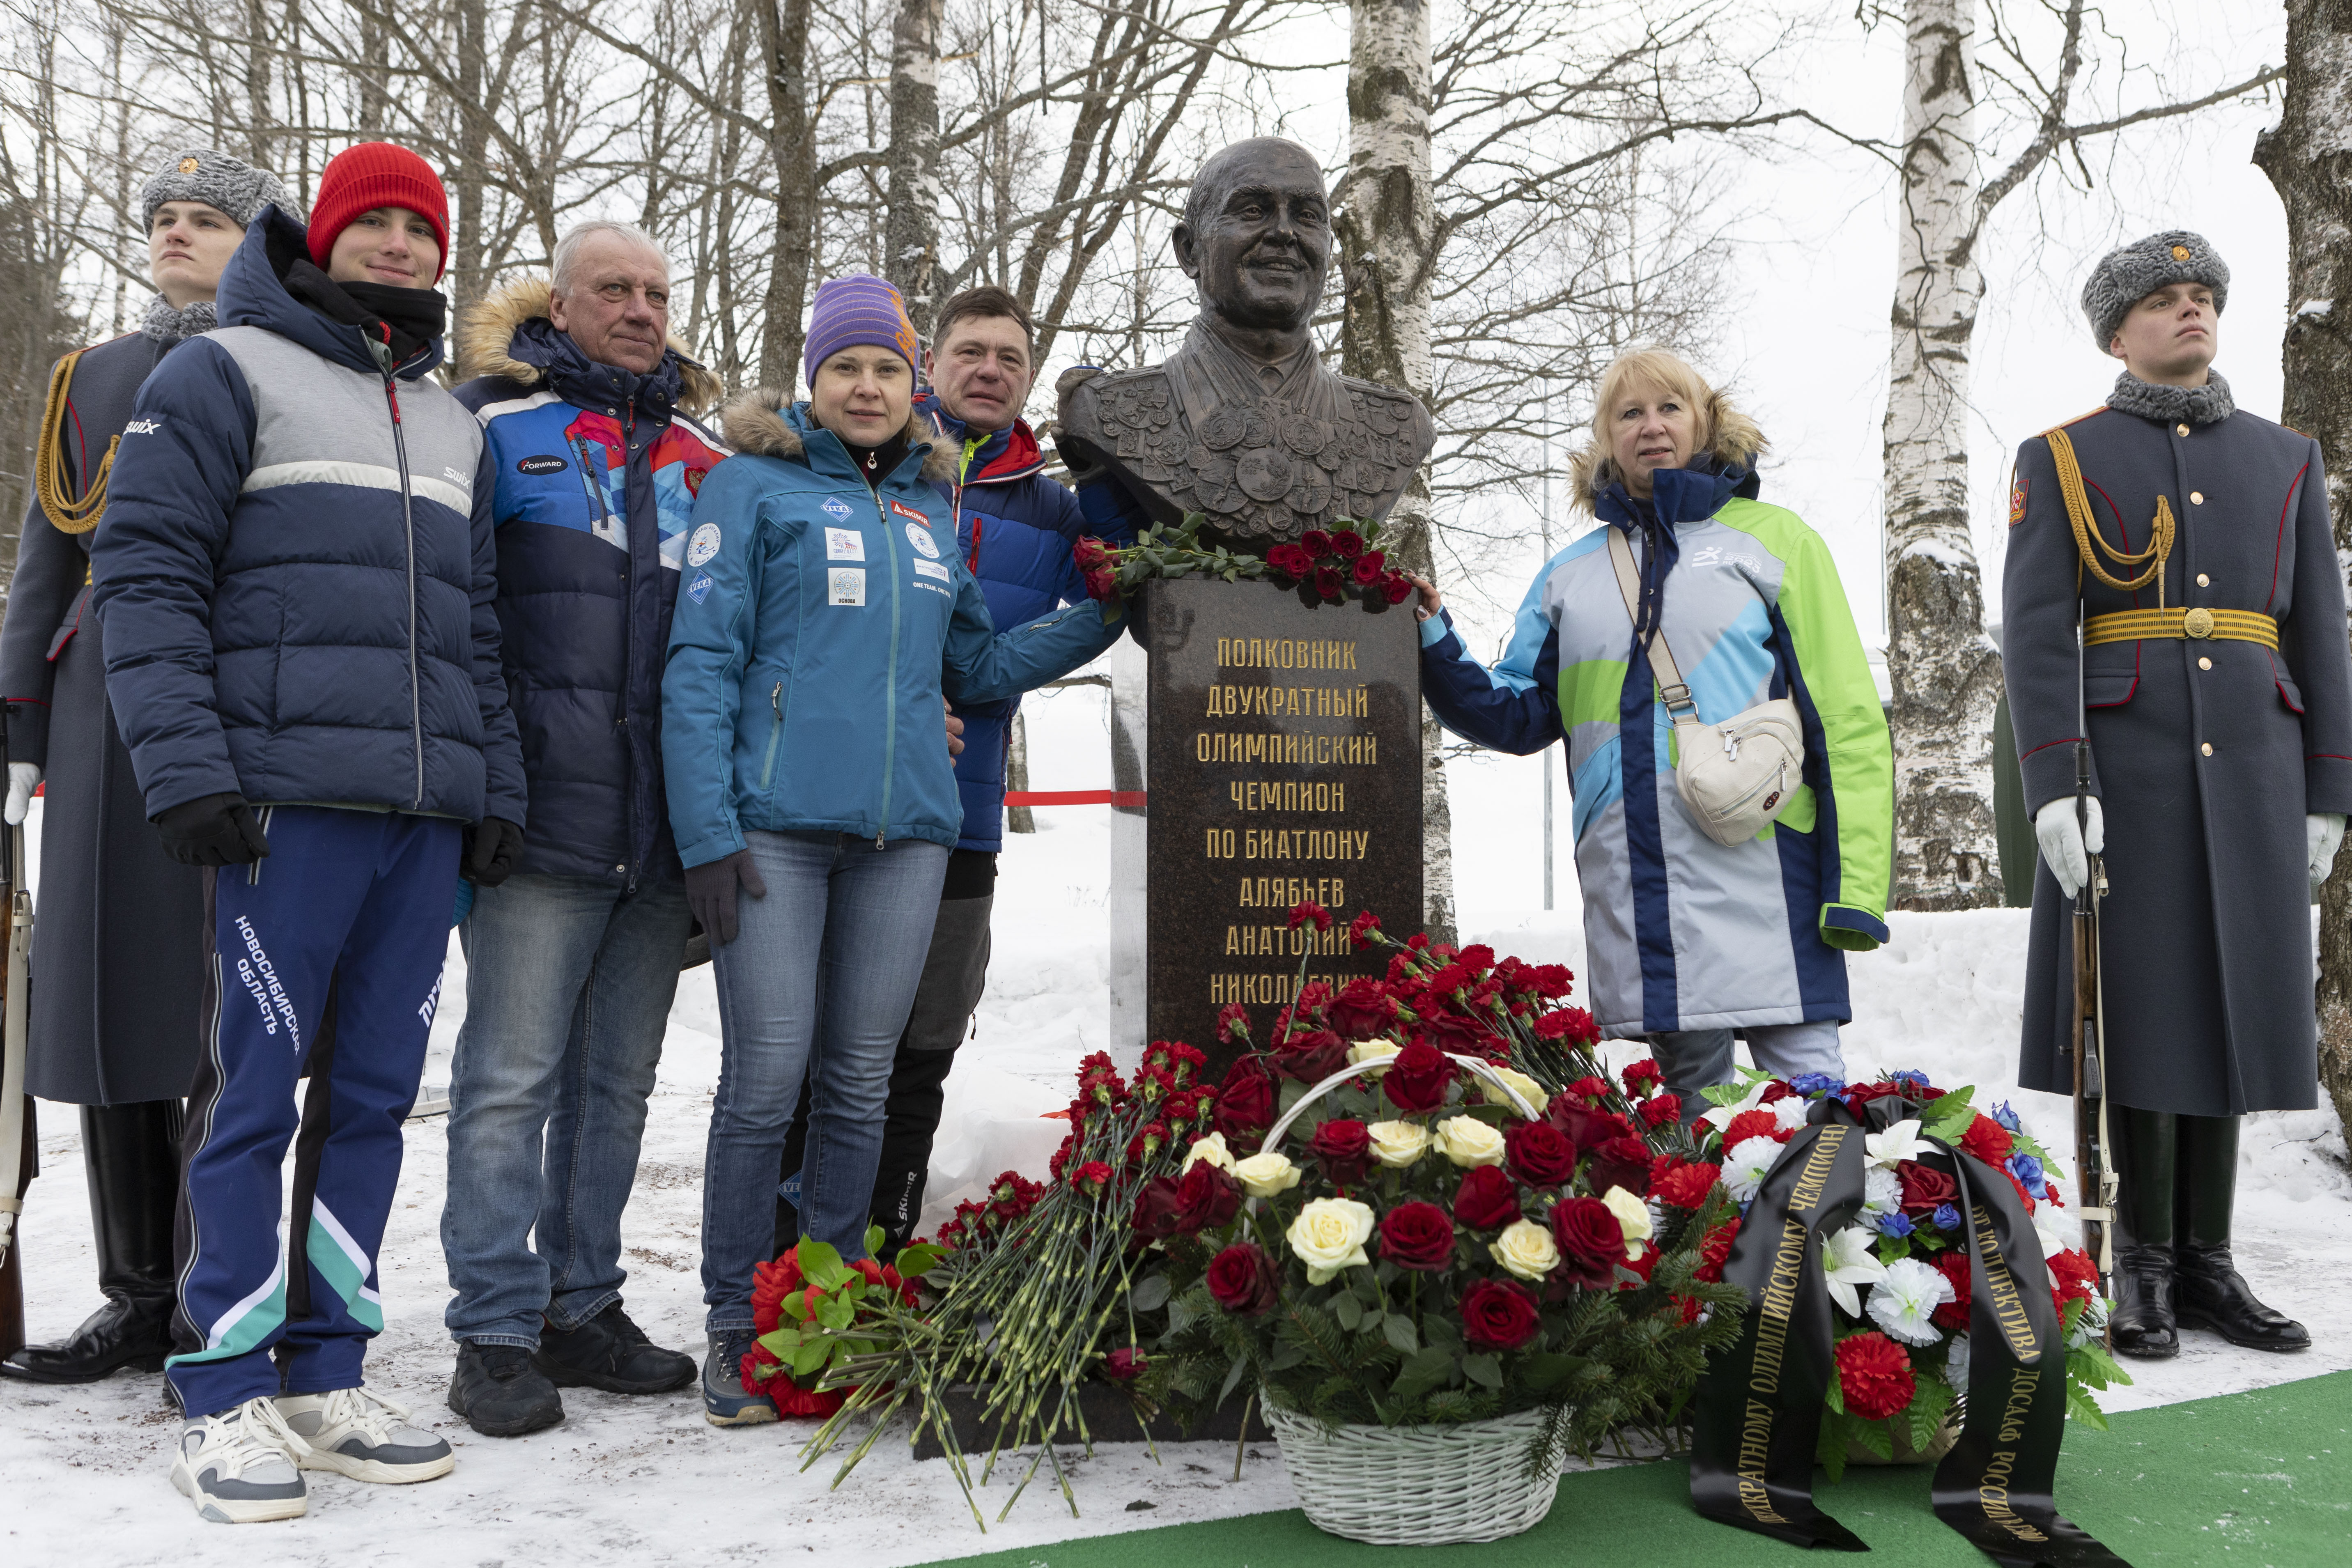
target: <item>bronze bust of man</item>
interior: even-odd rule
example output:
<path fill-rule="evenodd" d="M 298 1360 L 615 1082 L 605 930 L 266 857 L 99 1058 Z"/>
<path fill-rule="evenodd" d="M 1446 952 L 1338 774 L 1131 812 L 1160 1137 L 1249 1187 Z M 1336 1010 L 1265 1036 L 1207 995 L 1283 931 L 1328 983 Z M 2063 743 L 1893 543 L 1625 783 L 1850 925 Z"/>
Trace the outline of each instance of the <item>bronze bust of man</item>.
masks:
<path fill-rule="evenodd" d="M 1255 550 L 1347 519 L 1384 517 L 1434 443 L 1429 413 L 1410 393 L 1333 374 L 1322 366 L 1310 328 L 1328 270 L 1332 242 L 1329 205 L 1319 166 L 1307 150 L 1285 139 L 1263 138 L 1241 142 L 1212 156 L 1197 175 L 1172 240 L 1180 267 L 1197 282 L 1202 307 L 1182 344 L 1160 365 L 1126 373 L 1069 372 L 1059 384 L 1059 450 L 1081 480 L 1105 471 L 1157 522 L 1173 522 L 1189 510 L 1208 514 L 1207 535 Z"/>

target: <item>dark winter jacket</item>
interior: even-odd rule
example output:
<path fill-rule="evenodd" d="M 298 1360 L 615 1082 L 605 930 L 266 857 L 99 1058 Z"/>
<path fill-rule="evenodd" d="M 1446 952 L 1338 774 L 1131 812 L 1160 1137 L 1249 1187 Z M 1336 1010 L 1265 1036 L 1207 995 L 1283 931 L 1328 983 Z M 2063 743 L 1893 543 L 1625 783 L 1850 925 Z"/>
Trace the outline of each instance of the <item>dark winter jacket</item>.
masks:
<path fill-rule="evenodd" d="M 47 776 L 33 939 L 26 1088 L 40 1099 L 106 1106 L 186 1095 L 200 1051 L 203 982 L 202 873 L 170 858 L 152 826 L 108 700 L 102 634 L 89 605 L 89 531 L 68 533 L 53 525 L 37 501 L 27 509 L 0 637 L 0 693 L 7 698 L 9 760 L 41 766 Z M 57 452 L 71 495 L 83 495 L 110 443 L 131 418 L 136 393 L 163 351 L 156 341 L 134 332 L 85 351 L 74 366 Z"/>
<path fill-rule="evenodd" d="M 1088 596 L 1072 554 L 1078 538 L 1093 531 L 1071 489 L 1045 475 L 1045 455 L 1025 420 L 995 433 L 971 434 L 928 394 L 916 404 L 939 426 L 948 450 L 955 455 L 953 472 L 940 487 L 954 512 L 960 552 L 981 586 L 992 620 L 998 627 L 1013 627 Z M 993 853 L 1001 849 L 1010 722 L 1019 705 L 1019 697 L 998 702 L 957 705 L 965 728 L 954 771 L 964 814 L 959 848 Z M 1132 542 L 1133 525 L 1123 521 L 1106 540 L 1116 547 Z"/>
<path fill-rule="evenodd" d="M 961 836 L 963 816 L 941 727 L 942 694 L 961 705 L 1009 697 L 1088 662 L 1124 629 L 1090 601 L 997 635 L 979 587 L 956 549 L 950 508 L 933 487 L 953 471 L 927 419 L 909 415 L 907 456 L 871 490 L 836 437 L 808 421 L 807 409 L 763 390 L 735 399 L 725 413 L 725 436 L 737 453 L 712 470 L 698 496 L 665 679 L 663 747 L 671 817 L 683 863 L 700 866 L 742 848 L 745 830 L 849 834 L 868 838 L 913 837 L 951 847 Z"/>
<path fill-rule="evenodd" d="M 2063 426 L 2076 458 L 2090 524 L 2114 551 L 2147 552 L 2160 500 L 2178 525 L 2161 585 L 2125 593 L 2084 571 L 2048 432 L 2021 446 L 2013 480 L 2002 607 L 2005 678 L 2029 812 L 2075 793 L 2075 742 L 2086 707 L 2094 791 L 2103 805 L 2106 884 L 2100 944 L 2109 1096 L 2121 1106 L 2215 1117 L 2315 1105 L 2316 1035 L 2306 872 L 2305 814 L 2352 812 L 2352 655 L 2320 451 L 2314 439 L 2242 410 L 2205 425 L 2161 422 L 2106 407 Z M 2045 866 L 2037 871 L 2024 1001 L 2021 1083 L 2030 1089 L 2070 1093 L 2071 907 Z M 2159 609 L 2236 612 L 2275 627 L 2276 647 L 2222 636 L 2100 640 L 2076 656 L 2077 617 Z M 2126 582 L 2141 570 L 2100 554 L 2103 569 Z"/>
<path fill-rule="evenodd" d="M 458 342 L 465 382 L 456 395 L 482 423 L 496 479 L 498 610 L 505 677 L 521 744 L 531 806 L 520 870 L 626 882 L 677 876 L 660 776 L 660 680 L 695 491 L 726 451 L 717 437 L 687 416 L 717 401 L 718 379 L 673 348 L 649 375 L 591 361 L 549 321 L 550 284 L 536 279 L 501 289 L 467 314 Z"/>
<path fill-rule="evenodd" d="M 439 339 L 387 374 L 357 327 L 336 324 L 292 297 L 281 279 L 305 248 L 302 226 L 273 208 L 257 219 L 225 271 L 216 300 L 222 328 L 178 347 L 142 387 L 114 468 L 110 502 L 93 549 L 95 602 L 106 626 L 109 687 L 152 816 L 200 796 L 233 791 L 256 803 L 350 805 L 457 817 L 525 819 L 522 765 L 499 660 L 488 463 L 479 425 L 427 375 L 441 356 Z"/>

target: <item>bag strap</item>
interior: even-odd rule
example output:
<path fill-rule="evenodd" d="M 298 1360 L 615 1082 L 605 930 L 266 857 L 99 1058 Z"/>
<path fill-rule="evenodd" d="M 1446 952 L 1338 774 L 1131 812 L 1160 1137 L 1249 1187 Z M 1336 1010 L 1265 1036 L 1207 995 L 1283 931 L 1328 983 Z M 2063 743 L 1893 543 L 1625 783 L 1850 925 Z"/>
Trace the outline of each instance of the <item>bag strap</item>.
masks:
<path fill-rule="evenodd" d="M 1661 626 L 1654 631 L 1646 646 L 1648 660 L 1671 719 L 1677 724 L 1699 722 L 1695 702 L 1673 657 Z M 1640 623 L 1638 571 L 1624 530 L 1606 524 L 1610 556 L 1629 616 L 1637 627 Z"/>

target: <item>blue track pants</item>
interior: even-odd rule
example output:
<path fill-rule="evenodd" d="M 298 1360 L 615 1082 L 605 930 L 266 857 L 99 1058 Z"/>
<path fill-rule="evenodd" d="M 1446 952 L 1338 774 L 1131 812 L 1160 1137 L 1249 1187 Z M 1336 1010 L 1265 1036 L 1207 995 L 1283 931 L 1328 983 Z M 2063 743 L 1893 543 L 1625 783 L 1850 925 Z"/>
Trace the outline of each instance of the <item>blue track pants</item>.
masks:
<path fill-rule="evenodd" d="M 180 1298 L 169 1375 L 190 1415 L 215 1413 L 282 1390 L 272 1352 L 285 1344 L 282 1392 L 314 1393 L 360 1385 L 366 1342 L 383 1329 L 375 1259 L 402 1164 L 402 1125 L 417 1090 L 446 948 L 462 830 L 449 819 L 321 807 L 277 806 L 262 814 L 273 853 L 257 865 L 205 872 L 207 1045 L 190 1099 L 177 1243 Z M 289 1323 L 282 1167 L 297 1126 L 295 1083 L 312 1050 L 331 984 L 338 994 L 334 1044 L 323 1064 L 325 1104 L 310 1112 L 322 1132 L 309 1212 L 291 1216 L 308 1273 L 308 1310 Z"/>

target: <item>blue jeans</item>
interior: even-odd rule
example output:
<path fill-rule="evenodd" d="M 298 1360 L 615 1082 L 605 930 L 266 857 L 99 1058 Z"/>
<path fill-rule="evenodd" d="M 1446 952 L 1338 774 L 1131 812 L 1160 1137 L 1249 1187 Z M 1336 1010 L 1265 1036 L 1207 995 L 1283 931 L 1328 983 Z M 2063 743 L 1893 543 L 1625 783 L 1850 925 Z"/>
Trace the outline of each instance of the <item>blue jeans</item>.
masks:
<path fill-rule="evenodd" d="M 1647 1038 L 1668 1090 L 1680 1097 L 1683 1121 L 1686 1126 L 1709 1108 L 1702 1089 L 1731 1081 L 1734 1063 L 1734 1030 L 1727 1028 L 1655 1033 Z M 1818 1020 L 1786 1026 L 1749 1026 L 1738 1031 L 1746 1037 L 1755 1066 L 1783 1079 L 1811 1072 L 1844 1078 L 1837 1020 Z"/>
<path fill-rule="evenodd" d="M 745 840 L 768 890 L 764 899 L 740 899 L 739 939 L 714 951 L 723 1052 L 706 1154 L 702 1274 L 710 1334 L 751 1330 L 753 1267 L 770 1257 L 782 1152 L 805 1073 L 815 1079 L 800 1205 L 805 1236 L 837 1247 L 845 1258 L 863 1258 L 892 1067 L 924 968 L 950 852 L 942 847 L 910 838 L 883 847 L 848 835 L 749 832 Z"/>
<path fill-rule="evenodd" d="M 690 921 L 681 880 L 642 883 L 634 892 L 595 879 L 517 874 L 499 887 L 480 889 L 460 934 L 467 963 L 468 1011 L 456 1045 L 447 1131 L 447 1193 L 440 1228 L 453 1296 L 445 1321 L 455 1340 L 537 1348 L 543 1317 L 559 1329 L 575 1329 L 618 1300 L 623 1281 L 620 1222 L 634 1180 L 647 1106 Z"/>

